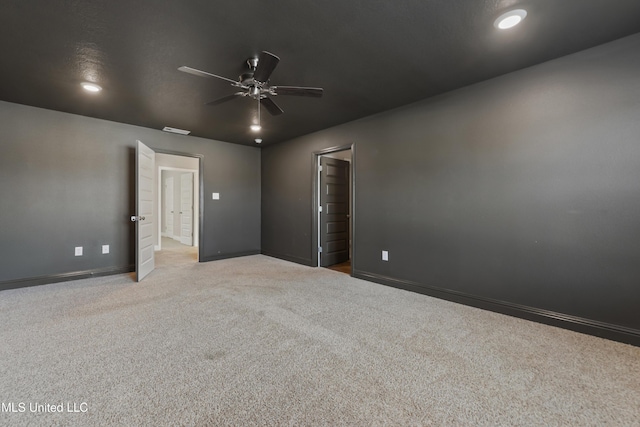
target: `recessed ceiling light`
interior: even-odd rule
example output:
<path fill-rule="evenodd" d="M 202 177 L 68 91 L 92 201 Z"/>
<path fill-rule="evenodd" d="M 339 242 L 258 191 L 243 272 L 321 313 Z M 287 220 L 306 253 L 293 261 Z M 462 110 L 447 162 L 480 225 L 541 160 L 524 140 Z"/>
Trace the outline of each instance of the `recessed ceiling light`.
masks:
<path fill-rule="evenodd" d="M 497 28 L 502 30 L 511 28 L 519 24 L 527 15 L 526 10 L 522 9 L 517 9 L 505 13 L 500 16 L 495 20 L 494 25 Z"/>
<path fill-rule="evenodd" d="M 254 140 L 256 141 L 255 142 L 258 144 L 262 143 L 262 139 L 258 138 Z"/>
<path fill-rule="evenodd" d="M 162 130 L 166 132 L 174 133 L 183 135 L 187 135 L 191 132 L 189 130 L 185 130 L 171 127 L 165 126 Z"/>
<path fill-rule="evenodd" d="M 94 93 L 100 92 L 102 89 L 100 86 L 94 83 L 86 82 L 82 82 L 81 85 L 85 91 L 89 92 Z"/>
<path fill-rule="evenodd" d="M 261 130 L 261 126 L 257 124 L 254 124 L 250 126 L 250 129 L 255 132 L 259 131 Z"/>

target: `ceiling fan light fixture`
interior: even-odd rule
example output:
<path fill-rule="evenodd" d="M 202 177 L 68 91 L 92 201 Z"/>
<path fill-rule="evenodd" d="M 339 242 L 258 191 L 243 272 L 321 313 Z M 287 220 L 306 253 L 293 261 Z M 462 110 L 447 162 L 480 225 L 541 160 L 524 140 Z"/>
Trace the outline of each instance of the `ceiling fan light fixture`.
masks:
<path fill-rule="evenodd" d="M 257 144 L 261 144 L 262 143 L 262 139 L 260 138 L 256 138 L 255 141 Z"/>
<path fill-rule="evenodd" d="M 91 93 L 97 93 L 101 91 L 102 87 L 94 83 L 86 82 L 82 82 L 81 85 L 84 90 Z"/>
<path fill-rule="evenodd" d="M 498 29 L 503 30 L 511 28 L 519 24 L 527 15 L 526 10 L 522 9 L 516 9 L 505 13 L 499 16 L 494 22 L 494 27 Z"/>
<path fill-rule="evenodd" d="M 261 126 L 258 124 L 252 124 L 250 127 L 251 130 L 255 132 L 257 132 L 261 130 Z"/>

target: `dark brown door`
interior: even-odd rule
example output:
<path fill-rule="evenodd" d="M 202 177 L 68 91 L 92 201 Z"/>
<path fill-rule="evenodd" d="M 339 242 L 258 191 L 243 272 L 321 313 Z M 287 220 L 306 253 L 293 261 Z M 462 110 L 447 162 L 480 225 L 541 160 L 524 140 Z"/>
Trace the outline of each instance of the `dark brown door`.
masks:
<path fill-rule="evenodd" d="M 321 266 L 325 267 L 344 262 L 349 261 L 349 162 L 321 156 L 320 163 L 322 169 L 320 175 L 320 202 L 322 209 L 320 216 L 320 226 Z"/>

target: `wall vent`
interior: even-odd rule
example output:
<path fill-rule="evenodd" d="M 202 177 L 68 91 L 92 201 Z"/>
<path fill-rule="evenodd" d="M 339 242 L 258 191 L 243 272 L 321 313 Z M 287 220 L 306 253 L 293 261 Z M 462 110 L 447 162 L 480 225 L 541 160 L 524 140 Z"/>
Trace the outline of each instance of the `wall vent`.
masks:
<path fill-rule="evenodd" d="M 165 126 L 163 129 L 163 131 L 184 135 L 188 135 L 191 131 Z"/>

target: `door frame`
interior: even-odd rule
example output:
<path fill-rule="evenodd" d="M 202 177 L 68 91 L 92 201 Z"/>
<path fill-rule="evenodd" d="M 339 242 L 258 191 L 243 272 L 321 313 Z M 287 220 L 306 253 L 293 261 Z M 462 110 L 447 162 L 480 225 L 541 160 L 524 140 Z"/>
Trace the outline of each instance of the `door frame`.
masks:
<path fill-rule="evenodd" d="M 198 158 L 198 178 L 199 188 L 198 195 L 199 199 L 198 218 L 198 262 L 202 262 L 203 257 L 204 225 L 204 174 L 203 167 L 204 155 L 181 152 L 156 148 L 150 146 L 156 153 L 170 155 L 194 158 Z M 158 204 L 161 204 L 161 200 L 160 193 L 158 193 Z M 159 233 L 159 245 L 161 245 L 161 237 Z"/>
<path fill-rule="evenodd" d="M 350 201 L 351 205 L 350 214 L 350 230 L 349 237 L 351 244 L 351 276 L 353 276 L 355 269 L 356 247 L 355 239 L 356 233 L 356 194 L 355 190 L 356 186 L 356 143 L 346 145 L 336 146 L 312 152 L 312 205 L 311 209 L 312 215 L 312 227 L 311 234 L 312 238 L 311 253 L 316 254 L 315 259 L 312 263 L 317 267 L 320 266 L 319 239 L 320 229 L 319 212 L 320 188 L 320 173 L 319 166 L 321 156 L 337 152 L 350 150 L 351 154 L 350 175 L 351 182 Z"/>
<path fill-rule="evenodd" d="M 199 171 L 195 169 L 178 168 L 172 167 L 162 166 L 158 166 L 158 194 L 159 196 L 157 201 L 159 214 L 158 215 L 158 235 L 160 238 L 157 245 L 155 250 L 158 251 L 162 248 L 161 242 L 162 232 L 161 233 L 162 225 L 162 219 L 163 213 L 160 211 L 163 210 L 162 201 L 162 193 L 165 191 L 162 187 L 162 179 L 161 179 L 163 171 L 171 171 L 188 173 L 197 174 L 199 175 Z M 200 245 L 200 234 L 198 229 L 198 248 Z M 194 191 L 193 200 L 195 200 L 196 195 Z M 200 223 L 198 220 L 198 228 L 200 227 Z M 167 154 L 165 153 L 159 153 L 162 154 Z"/>

